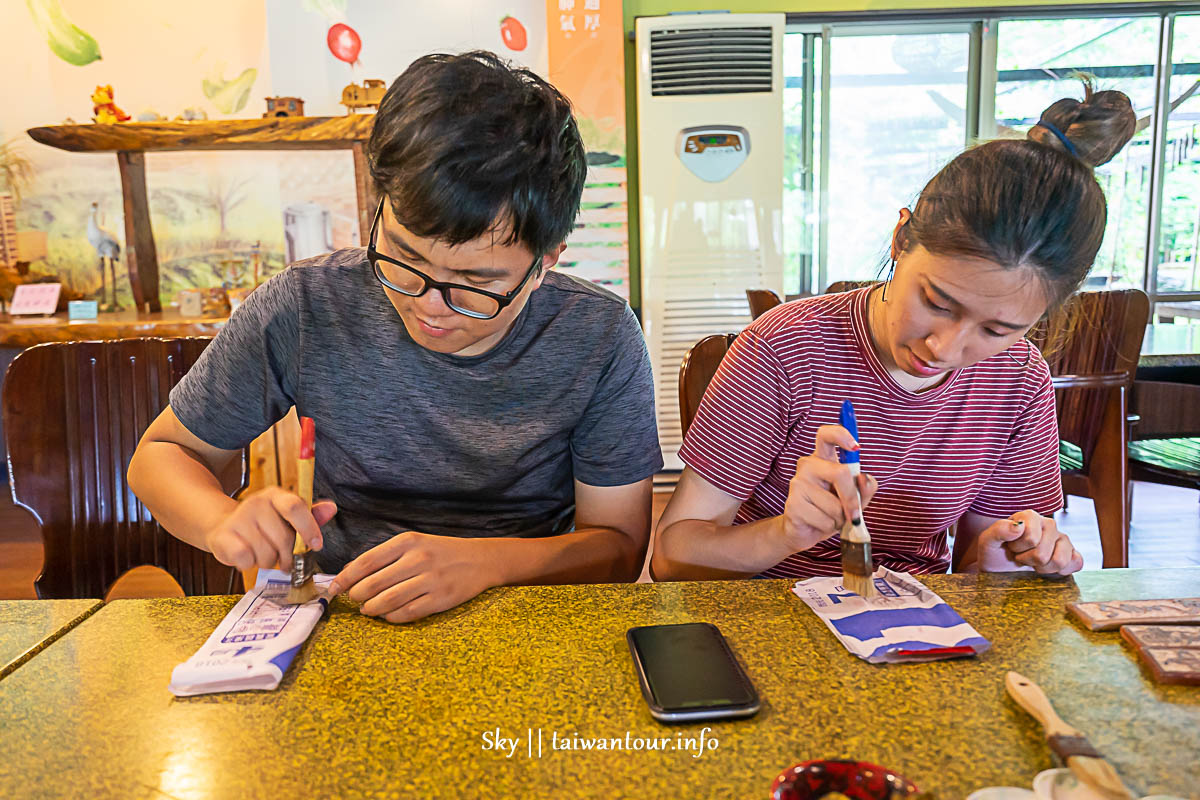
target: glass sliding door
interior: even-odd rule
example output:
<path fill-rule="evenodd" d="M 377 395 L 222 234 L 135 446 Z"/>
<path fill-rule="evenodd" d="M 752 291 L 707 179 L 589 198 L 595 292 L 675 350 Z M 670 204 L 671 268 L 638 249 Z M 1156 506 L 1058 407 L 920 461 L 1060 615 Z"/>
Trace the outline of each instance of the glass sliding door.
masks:
<path fill-rule="evenodd" d="M 1200 323 L 1200 272 L 1200 15 L 1178 16 L 1174 22 L 1172 69 L 1168 92 L 1169 110 L 1166 116 L 1167 123 L 1157 276 L 1158 301 L 1156 311 L 1158 319 Z"/>
<path fill-rule="evenodd" d="M 799 290 L 821 292 L 833 281 L 874 279 L 881 273 L 900 208 L 910 206 L 927 180 L 966 145 L 968 133 L 968 85 L 971 37 L 969 24 L 945 24 L 937 26 L 827 26 L 820 34 L 792 33 L 784 40 L 789 90 L 796 92 L 796 111 L 787 120 L 788 158 L 805 164 L 799 154 L 812 152 L 811 169 L 785 186 L 785 253 L 797 276 Z M 807 109 L 813 116 L 812 125 L 792 124 L 793 117 L 801 119 Z"/>
<path fill-rule="evenodd" d="M 787 295 L 811 290 L 812 277 L 818 262 L 819 214 L 816 190 L 820 165 L 820 150 L 817 142 L 820 117 L 818 103 L 824 40 L 819 33 L 802 33 L 785 35 L 784 60 L 785 83 L 784 94 L 784 191 L 783 202 L 784 220 L 782 231 L 784 242 L 784 287 Z"/>
<path fill-rule="evenodd" d="M 1138 120 L 1133 140 L 1095 173 L 1110 207 L 1103 244 L 1083 289 L 1144 288 L 1152 297 L 1157 321 L 1200 326 L 1200 15 L 1194 6 L 1149 5 L 1132 10 L 1125 4 L 1122 17 L 1098 8 L 1053 10 L 1063 17 L 1020 18 L 1031 12 L 991 10 L 988 17 L 855 22 L 804 15 L 795 17 L 785 38 L 785 178 L 782 235 L 785 258 L 785 289 L 789 294 L 822 292 L 833 281 L 875 279 L 886 266 L 890 235 L 900 208 L 911 205 L 929 176 L 966 146 L 982 139 L 1025 136 L 1046 108 L 1061 97 L 1083 98 L 1080 75 L 1089 75 L 1096 90 L 1117 89 L 1130 96 Z"/>
<path fill-rule="evenodd" d="M 1140 288 L 1143 284 L 1149 201 L 1151 186 L 1152 124 L 1155 105 L 1155 67 L 1158 51 L 1159 18 L 1147 17 L 1000 21 L 998 27 L 995 109 L 997 136 L 1022 136 L 1037 122 L 1043 109 L 1063 97 L 1083 98 L 1083 89 L 1077 76 L 1081 72 L 1093 76 L 1096 90 L 1117 89 L 1129 95 L 1139 119 L 1135 138 L 1111 161 L 1095 171 L 1108 200 L 1109 212 L 1105 239 L 1085 288 Z"/>

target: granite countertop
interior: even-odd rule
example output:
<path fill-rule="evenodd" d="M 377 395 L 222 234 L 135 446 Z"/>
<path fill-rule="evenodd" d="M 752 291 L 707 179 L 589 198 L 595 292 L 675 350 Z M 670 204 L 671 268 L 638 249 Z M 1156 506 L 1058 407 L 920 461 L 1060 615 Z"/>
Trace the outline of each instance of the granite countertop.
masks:
<path fill-rule="evenodd" d="M 1168 792 L 1186 797 L 1200 788 L 1200 689 L 1154 684 L 1116 633 L 1091 633 L 1067 617 L 1064 604 L 1074 600 L 1195 596 L 1200 593 L 1200 569 L 1092 571 L 1062 582 L 1014 576 L 924 576 L 924 580 L 994 644 L 980 657 L 924 664 L 872 665 L 850 656 L 783 581 L 496 588 L 459 608 L 412 625 L 394 626 L 364 617 L 342 599 L 335 601 L 277 690 L 176 699 L 166 691 L 171 669 L 198 648 L 237 599 L 232 597 L 114 601 L 0 683 L 0 795 L 229 797 L 233 795 L 459 797 L 765 797 L 776 773 L 807 759 L 850 757 L 890 766 L 941 800 L 960 800 L 977 787 L 1024 784 L 1053 763 L 1037 723 L 1004 695 L 1003 675 L 1012 668 L 1041 684 L 1063 718 L 1086 733 L 1138 794 Z M 654 721 L 641 697 L 624 637 L 631 625 L 709 621 L 721 628 L 761 694 L 763 709 L 749 720 L 667 726 Z M 626 740 L 664 739 L 668 750 L 565 750 L 552 745 L 573 737 Z M 521 739 L 512 755 L 486 748 L 485 734 Z"/>
<path fill-rule="evenodd" d="M 0 600 L 0 679 L 6 677 L 44 648 L 84 620 L 102 605 L 101 600 Z"/>
<path fill-rule="evenodd" d="M 1142 367 L 1194 367 L 1200 365 L 1200 325 L 1180 324 L 1152 324 L 1147 326 L 1138 364 Z"/>

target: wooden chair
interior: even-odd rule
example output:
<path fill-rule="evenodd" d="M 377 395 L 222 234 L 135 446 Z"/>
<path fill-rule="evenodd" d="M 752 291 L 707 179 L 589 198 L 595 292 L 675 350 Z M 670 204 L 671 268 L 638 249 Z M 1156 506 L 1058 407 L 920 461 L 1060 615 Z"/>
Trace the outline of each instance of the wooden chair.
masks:
<path fill-rule="evenodd" d="M 300 440 L 300 423 L 294 406 L 281 420 L 253 441 L 249 447 L 249 457 L 250 461 L 248 483 L 243 492 L 248 494 L 270 486 L 279 486 L 292 493 L 297 493 L 299 480 L 297 458 Z"/>
<path fill-rule="evenodd" d="M 1149 299 L 1143 291 L 1133 289 L 1077 293 L 1046 321 L 1030 332 L 1029 338 L 1042 349 L 1050 368 L 1055 391 L 1060 440 L 1064 440 L 1062 464 L 1063 493 L 1092 498 L 1095 506 L 1105 568 L 1128 566 L 1128 547 L 1131 489 L 1128 460 L 1130 432 L 1129 396 L 1149 313 Z"/>
<path fill-rule="evenodd" d="M 3 423 L 7 440 L 10 480 L 14 501 L 33 513 L 41 528 L 45 554 L 42 572 L 34 583 L 39 598 L 102 598 L 124 572 L 146 563 L 162 568 L 174 578 L 187 595 L 243 592 L 242 576 L 207 553 L 174 538 L 160 527 L 125 481 L 128 464 L 143 432 L 168 402 L 168 394 L 208 344 L 209 338 L 139 339 L 41 344 L 21 352 L 8 368 L 3 390 Z M 246 457 L 237 468 L 245 484 Z M 237 483 L 238 474 L 226 476 L 226 487 Z"/>
<path fill-rule="evenodd" d="M 1134 380 L 1131 403 L 1140 420 L 1136 428 L 1136 440 L 1129 444 L 1131 475 L 1136 479 L 1200 490 L 1200 386 L 1180 383 Z"/>
<path fill-rule="evenodd" d="M 756 319 L 764 313 L 782 302 L 778 294 L 769 289 L 746 289 L 745 291 L 749 306 L 751 318 Z"/>
<path fill-rule="evenodd" d="M 687 352 L 680 366 L 679 395 L 681 426 L 685 436 L 705 391 L 725 354 L 738 334 L 712 334 L 702 339 Z M 753 319 L 781 303 L 779 296 L 769 289 L 747 289 L 746 293 Z M 878 281 L 838 281 L 828 286 L 827 293 L 842 292 L 874 284 Z"/>
<path fill-rule="evenodd" d="M 702 398 L 722 359 L 736 338 L 737 333 L 709 335 L 703 338 L 686 353 L 681 363 L 679 378 L 679 398 L 681 427 L 684 437 L 698 409 Z"/>

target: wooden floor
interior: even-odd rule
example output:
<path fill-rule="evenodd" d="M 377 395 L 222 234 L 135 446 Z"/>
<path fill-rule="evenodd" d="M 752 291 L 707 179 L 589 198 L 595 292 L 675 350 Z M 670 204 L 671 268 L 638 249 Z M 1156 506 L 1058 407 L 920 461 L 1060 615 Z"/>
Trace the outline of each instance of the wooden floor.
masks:
<path fill-rule="evenodd" d="M 1200 492 L 1146 483 L 1136 483 L 1130 545 L 1130 566 L 1135 567 L 1154 567 L 1200 565 Z M 33 581 L 41 568 L 42 548 L 36 523 L 28 512 L 12 503 L 7 487 L 0 484 L 0 599 L 34 598 Z M 1071 538 L 1085 559 L 1085 569 L 1100 565 L 1100 549 L 1093 508 L 1089 500 L 1071 497 L 1068 510 L 1058 515 L 1058 524 Z M 183 596 L 176 583 L 162 571 L 151 567 L 140 567 L 126 574 L 113 588 L 107 598 Z M 669 498 L 669 493 L 656 493 L 654 499 L 654 520 L 659 517 Z"/>

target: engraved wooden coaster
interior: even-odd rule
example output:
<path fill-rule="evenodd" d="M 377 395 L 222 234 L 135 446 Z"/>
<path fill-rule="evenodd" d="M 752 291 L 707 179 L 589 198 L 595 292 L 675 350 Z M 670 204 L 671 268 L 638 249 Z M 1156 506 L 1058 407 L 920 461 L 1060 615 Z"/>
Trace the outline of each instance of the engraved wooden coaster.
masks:
<path fill-rule="evenodd" d="M 1178 625 L 1123 625 L 1120 630 L 1122 637 L 1139 649 L 1146 647 L 1200 648 L 1200 626 Z"/>
<path fill-rule="evenodd" d="M 1200 685 L 1200 627 L 1127 625 L 1121 628 L 1121 636 L 1136 648 L 1139 658 L 1149 667 L 1158 683 Z"/>
<path fill-rule="evenodd" d="M 1179 599 L 1106 601 L 1101 602 L 1069 603 L 1067 607 L 1089 630 L 1112 630 L 1128 624 L 1185 624 L 1200 625 L 1200 598 L 1183 598 Z"/>

